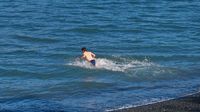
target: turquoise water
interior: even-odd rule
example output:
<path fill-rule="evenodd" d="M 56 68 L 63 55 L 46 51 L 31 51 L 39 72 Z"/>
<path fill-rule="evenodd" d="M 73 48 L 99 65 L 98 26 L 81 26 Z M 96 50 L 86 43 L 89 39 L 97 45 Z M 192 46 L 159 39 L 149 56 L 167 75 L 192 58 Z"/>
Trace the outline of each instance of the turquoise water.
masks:
<path fill-rule="evenodd" d="M 155 1 L 139 0 L 133 1 L 129 0 L 121 1 L 107 0 L 109 1 L 71 0 L 19 0 L 15 1 L 9 0 L 0 1 L 0 64 L 0 111 L 40 112 L 45 111 L 70 111 L 68 112 L 77 111 L 83 112 L 94 111 L 109 111 L 115 109 L 130 107 L 156 102 L 191 94 L 200 90 L 200 79 L 199 75 L 200 71 L 200 2 L 187 0 L 181 1 L 171 0 Z M 80 48 L 84 46 L 97 55 L 97 66 L 93 67 L 89 64 L 77 58 L 81 56 Z"/>

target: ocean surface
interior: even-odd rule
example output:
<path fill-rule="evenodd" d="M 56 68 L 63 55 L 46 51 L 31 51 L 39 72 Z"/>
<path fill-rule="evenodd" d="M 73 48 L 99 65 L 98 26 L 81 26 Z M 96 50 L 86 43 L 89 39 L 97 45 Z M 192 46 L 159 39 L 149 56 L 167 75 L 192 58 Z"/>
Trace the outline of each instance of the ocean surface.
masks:
<path fill-rule="evenodd" d="M 106 111 L 110 111 L 122 108 L 133 107 L 166 100 L 179 97 L 200 91 L 200 1 L 196 0 L 123 0 L 119 1 L 113 0 L 45 0 L 1 0 L 0 3 L 0 111 L 15 112 L 45 112 L 49 111 L 56 112 L 64 111 L 69 112 L 91 112 L 95 111 L 99 112 Z M 97 56 L 97 64 L 95 68 L 88 63 L 78 58 L 82 55 L 80 48 L 85 47 L 90 51 L 94 52 Z"/>

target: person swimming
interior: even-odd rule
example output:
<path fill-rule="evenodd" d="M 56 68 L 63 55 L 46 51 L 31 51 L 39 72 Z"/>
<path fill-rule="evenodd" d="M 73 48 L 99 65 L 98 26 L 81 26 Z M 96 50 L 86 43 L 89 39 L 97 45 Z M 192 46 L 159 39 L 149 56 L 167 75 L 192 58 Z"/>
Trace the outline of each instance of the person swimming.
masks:
<path fill-rule="evenodd" d="M 88 50 L 84 47 L 81 49 L 83 54 L 81 58 L 86 60 L 91 63 L 91 64 L 95 66 L 96 64 L 95 58 L 96 56 L 94 53 L 87 51 Z"/>

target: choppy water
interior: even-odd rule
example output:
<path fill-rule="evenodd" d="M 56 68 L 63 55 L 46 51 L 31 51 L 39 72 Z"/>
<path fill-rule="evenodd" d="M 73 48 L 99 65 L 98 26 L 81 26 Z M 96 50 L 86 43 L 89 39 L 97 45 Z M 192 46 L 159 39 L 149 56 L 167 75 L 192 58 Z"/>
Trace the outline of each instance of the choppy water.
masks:
<path fill-rule="evenodd" d="M 139 0 L 133 1 L 129 0 L 119 1 L 112 0 L 104 1 L 99 0 L 95 1 L 85 0 L 17 0 L 1 0 L 0 3 L 0 100 L 0 111 L 40 112 L 41 111 L 107 111 L 115 109 L 140 105 L 178 97 L 196 92 L 200 90 L 200 23 L 200 2 L 187 0 L 181 1 L 169 0 L 155 1 Z M 82 55 L 80 49 L 83 45 L 98 56 L 97 67 L 92 67 L 88 63 L 76 58 Z"/>

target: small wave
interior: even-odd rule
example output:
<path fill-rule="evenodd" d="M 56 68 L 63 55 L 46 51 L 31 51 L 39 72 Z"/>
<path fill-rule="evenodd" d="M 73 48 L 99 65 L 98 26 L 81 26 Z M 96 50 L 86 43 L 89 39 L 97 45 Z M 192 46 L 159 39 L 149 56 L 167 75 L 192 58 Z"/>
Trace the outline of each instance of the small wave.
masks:
<path fill-rule="evenodd" d="M 131 108 L 142 106 L 149 105 L 162 102 L 171 100 L 174 98 L 153 98 L 148 100 L 144 100 L 141 102 L 136 103 L 138 104 L 132 105 L 125 105 L 117 108 L 109 109 L 104 110 L 107 112 L 111 112 L 118 111 Z"/>
<path fill-rule="evenodd" d="M 16 37 L 16 39 L 23 40 L 23 41 L 36 42 L 49 43 L 54 43 L 60 41 L 58 39 L 54 39 L 49 37 L 50 38 L 37 38 L 32 36 L 26 35 L 15 35 Z"/>
<path fill-rule="evenodd" d="M 73 28 L 71 29 L 66 30 L 69 31 L 76 32 L 85 33 L 96 33 L 101 32 L 103 31 L 98 28 Z"/>
<path fill-rule="evenodd" d="M 90 64 L 89 62 L 78 59 L 75 60 L 75 61 L 67 63 L 67 65 L 77 66 L 80 67 L 90 69 L 101 69 L 113 71 L 122 72 L 127 72 L 131 69 L 137 68 L 146 67 L 154 65 L 154 64 L 145 59 L 144 61 L 130 60 L 122 59 L 124 60 L 117 61 L 111 60 L 104 58 L 99 58 L 97 59 L 96 60 L 96 65 L 95 67 Z"/>
<path fill-rule="evenodd" d="M 4 51 L 4 53 L 9 54 L 16 54 L 14 55 L 19 54 L 32 54 L 37 53 L 39 52 L 33 49 L 24 49 L 20 48 L 22 49 L 16 49 L 8 50 Z"/>

